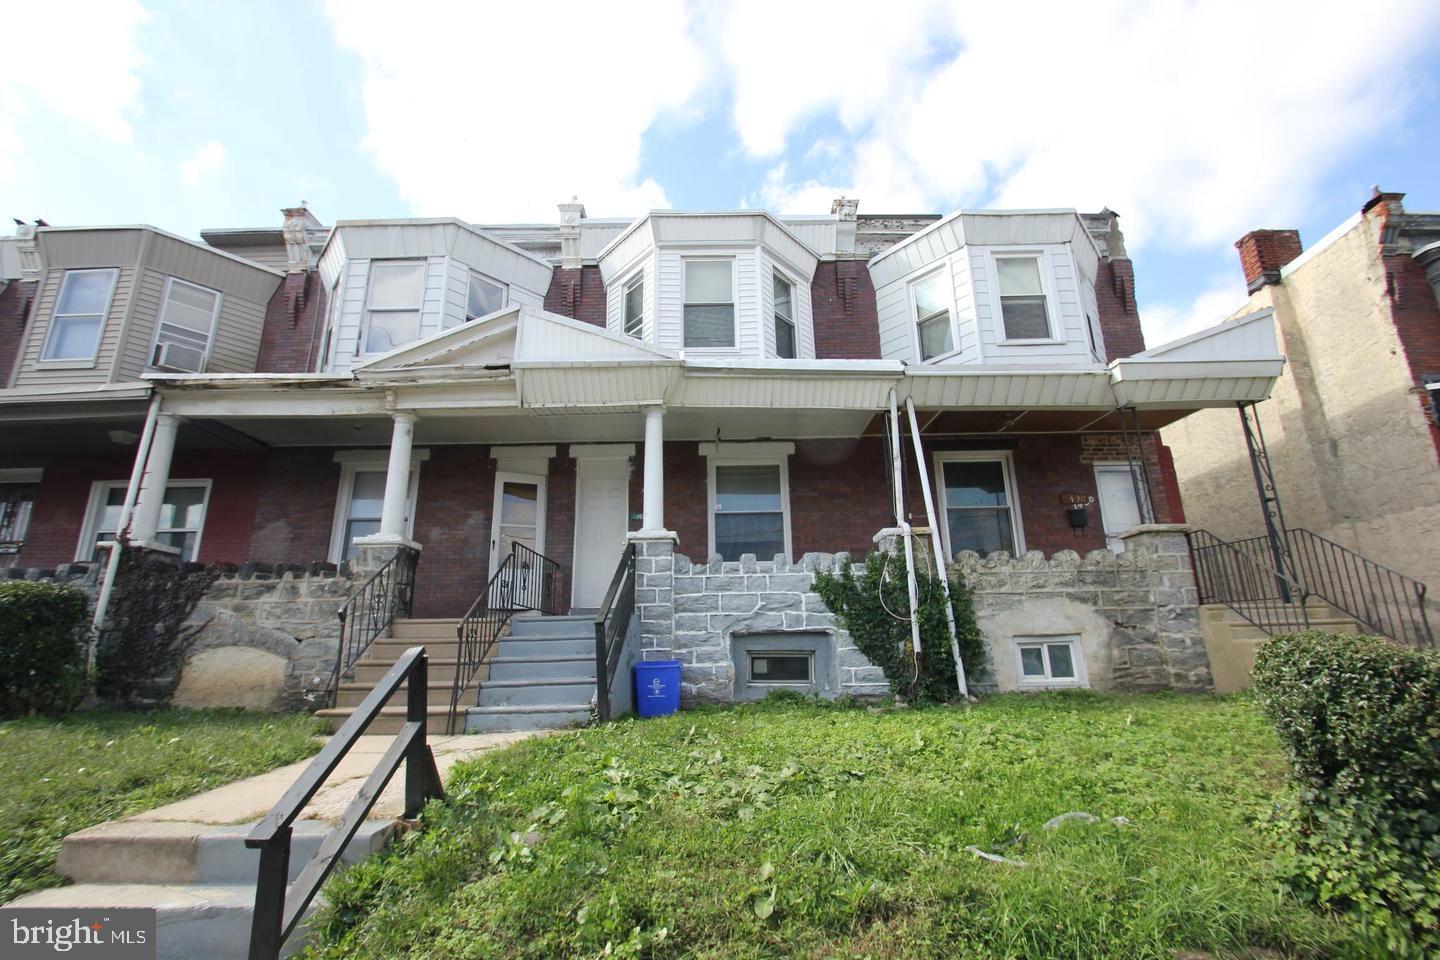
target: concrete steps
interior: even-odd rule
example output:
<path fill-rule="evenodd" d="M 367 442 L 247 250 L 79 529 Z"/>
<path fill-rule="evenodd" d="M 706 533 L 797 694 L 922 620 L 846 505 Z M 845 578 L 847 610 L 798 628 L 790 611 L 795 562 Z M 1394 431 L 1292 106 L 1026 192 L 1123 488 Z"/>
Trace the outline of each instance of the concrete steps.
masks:
<path fill-rule="evenodd" d="M 1217 693 L 1230 693 L 1249 688 L 1256 648 L 1274 634 L 1292 632 L 1302 620 L 1298 605 L 1279 605 L 1247 604 L 1242 606 L 1246 614 L 1264 626 L 1258 626 L 1224 604 L 1204 604 L 1199 609 L 1199 620 Z M 1318 597 L 1309 597 L 1305 611 L 1311 629 L 1334 633 L 1357 634 L 1363 632 L 1355 620 Z"/>

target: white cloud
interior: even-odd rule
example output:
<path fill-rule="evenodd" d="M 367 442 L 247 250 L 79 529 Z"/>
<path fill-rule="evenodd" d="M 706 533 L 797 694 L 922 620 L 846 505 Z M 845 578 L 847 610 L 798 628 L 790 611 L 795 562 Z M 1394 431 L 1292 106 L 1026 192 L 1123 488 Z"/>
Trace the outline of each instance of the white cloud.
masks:
<path fill-rule="evenodd" d="M 578 194 L 592 215 L 623 214 L 667 205 L 666 193 L 655 180 L 638 176 L 642 135 L 657 120 L 685 108 L 698 88 L 704 67 L 679 0 L 646 7 L 643 15 L 621 16 L 613 5 L 594 3 L 449 4 L 427 0 L 408 3 L 401 17 L 392 3 L 329 0 L 327 7 L 338 45 L 359 55 L 364 67 L 363 99 L 368 129 L 365 144 L 379 169 L 393 178 L 403 199 L 417 215 L 455 215 L 481 221 L 555 219 L 555 203 Z"/>
<path fill-rule="evenodd" d="M 1224 321 L 1245 302 L 1244 282 L 1238 267 L 1232 275 L 1219 275 L 1212 277 L 1206 290 L 1188 302 L 1173 300 L 1146 302 L 1141 309 L 1142 325 L 1147 345 L 1154 347 Z"/>
<path fill-rule="evenodd" d="M 23 126 L 30 122 L 49 122 L 57 115 L 117 144 L 132 142 L 131 118 L 139 112 L 141 84 L 137 70 L 144 62 L 136 34 L 150 16 L 136 0 L 50 0 L 46 2 L 7 4 L 3 16 L 6 37 L 4 70 L 0 72 L 0 184 L 7 183 L 24 148 Z"/>
<path fill-rule="evenodd" d="M 204 144 L 179 164 L 179 172 L 183 183 L 188 187 L 194 187 L 215 177 L 224 167 L 227 155 L 226 147 L 218 141 L 211 141 Z"/>

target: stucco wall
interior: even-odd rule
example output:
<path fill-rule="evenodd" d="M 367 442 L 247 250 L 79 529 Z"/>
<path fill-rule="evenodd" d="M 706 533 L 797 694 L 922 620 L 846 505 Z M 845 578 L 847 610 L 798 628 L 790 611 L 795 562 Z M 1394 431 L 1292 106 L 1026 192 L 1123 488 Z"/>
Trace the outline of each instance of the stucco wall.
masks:
<path fill-rule="evenodd" d="M 1311 530 L 1440 589 L 1440 553 L 1432 547 L 1440 533 L 1440 472 L 1426 422 L 1412 394 L 1412 379 L 1391 318 L 1376 222 L 1363 216 L 1354 227 L 1289 271 L 1282 284 L 1260 288 L 1234 315 L 1273 306 L 1279 342 L 1288 362 L 1271 398 L 1256 408 L 1268 443 L 1288 525 Z M 1199 412 L 1162 431 L 1173 452 L 1188 521 L 1227 540 L 1263 533 L 1263 522 L 1237 413 L 1231 409 Z"/>

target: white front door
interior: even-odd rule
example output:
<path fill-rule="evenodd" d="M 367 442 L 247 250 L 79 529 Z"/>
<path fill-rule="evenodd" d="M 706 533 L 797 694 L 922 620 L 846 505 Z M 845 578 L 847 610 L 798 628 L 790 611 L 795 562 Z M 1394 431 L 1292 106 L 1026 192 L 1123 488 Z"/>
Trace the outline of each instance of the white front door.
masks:
<path fill-rule="evenodd" d="M 1117 535 L 1141 524 L 1141 513 L 1136 498 L 1136 488 L 1129 465 L 1124 464 L 1095 465 L 1095 472 L 1101 520 L 1108 548 L 1117 553 L 1123 552 L 1123 543 Z"/>
<path fill-rule="evenodd" d="M 504 472 L 496 473 L 489 574 L 493 576 L 498 564 L 510 553 L 512 544 L 518 542 L 539 553 L 544 554 L 546 477 Z"/>
<path fill-rule="evenodd" d="M 583 609 L 597 609 L 603 599 L 624 547 L 628 523 L 629 462 L 624 458 L 581 458 L 577 462 L 576 516 L 572 607 Z"/>

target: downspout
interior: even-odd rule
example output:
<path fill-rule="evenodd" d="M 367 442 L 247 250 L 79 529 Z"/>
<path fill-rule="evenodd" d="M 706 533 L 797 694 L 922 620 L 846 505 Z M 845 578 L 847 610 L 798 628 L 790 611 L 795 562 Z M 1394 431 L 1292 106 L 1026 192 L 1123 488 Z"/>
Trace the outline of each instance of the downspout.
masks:
<path fill-rule="evenodd" d="M 154 430 L 161 404 L 161 396 L 157 393 L 152 398 L 143 429 L 118 522 L 116 539 L 109 542 L 109 551 L 97 598 L 87 659 L 87 679 L 93 683 L 99 632 L 106 616 L 121 555 L 121 538 L 127 534 L 147 463 Z"/>
<path fill-rule="evenodd" d="M 944 608 L 956 670 L 958 692 L 963 697 L 969 697 L 968 684 L 958 645 L 958 637 L 952 604 L 948 575 L 945 566 L 943 547 L 939 531 L 933 496 L 925 461 L 919 426 L 912 399 L 907 397 L 905 404 L 909 421 L 931 539 L 931 550 L 944 599 Z"/>
<path fill-rule="evenodd" d="M 910 610 L 910 619 L 915 675 L 912 685 L 919 679 L 921 648 L 918 591 L 914 565 L 912 528 L 905 516 L 903 501 L 903 480 L 900 427 L 897 405 L 896 391 L 892 388 L 889 394 L 889 409 L 892 441 L 891 450 L 893 478 L 893 504 L 897 526 L 903 537 L 907 576 L 907 587 Z"/>

